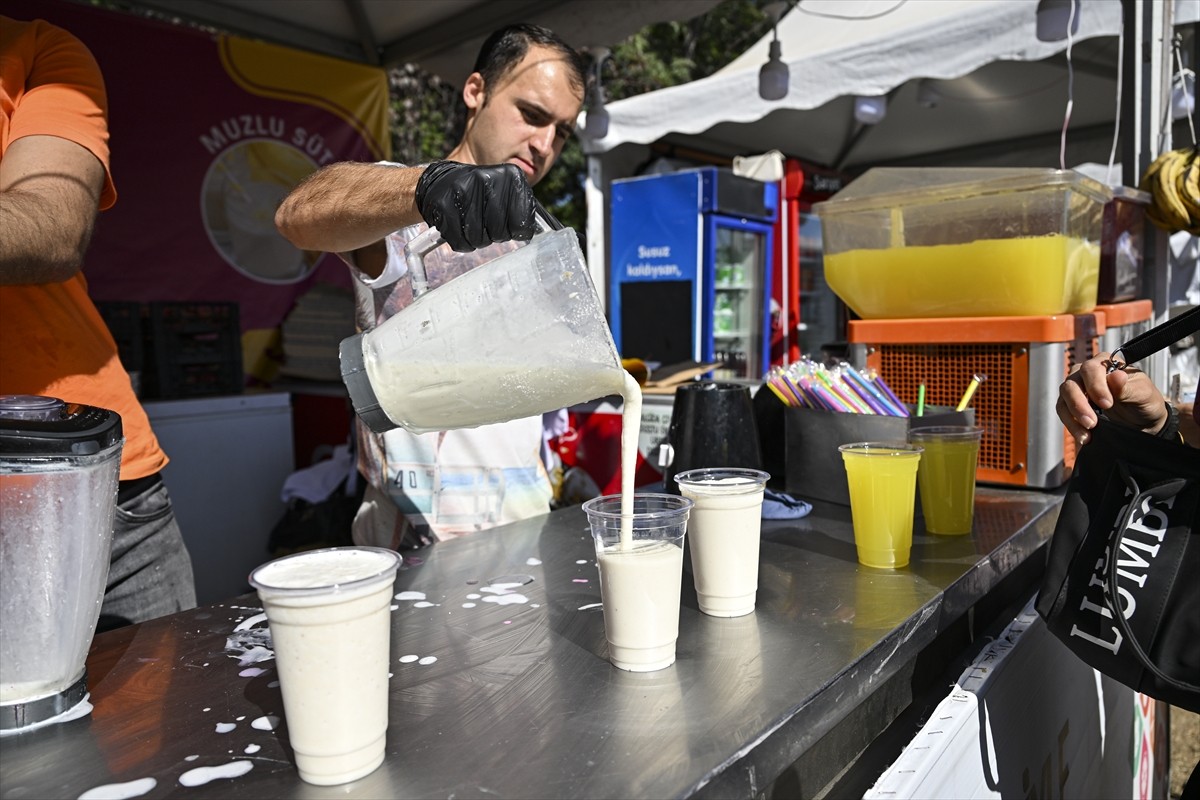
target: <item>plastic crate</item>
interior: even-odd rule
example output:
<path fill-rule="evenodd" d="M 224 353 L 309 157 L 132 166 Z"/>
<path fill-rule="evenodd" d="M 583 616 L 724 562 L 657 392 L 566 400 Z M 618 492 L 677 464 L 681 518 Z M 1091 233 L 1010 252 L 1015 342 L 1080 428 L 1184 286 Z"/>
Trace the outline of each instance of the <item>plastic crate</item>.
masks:
<path fill-rule="evenodd" d="M 244 385 L 239 308 L 236 303 L 153 302 L 146 305 L 145 330 L 146 369 L 143 377 L 147 396 L 162 399 L 172 399 L 241 393 Z"/>
<path fill-rule="evenodd" d="M 143 304 L 139 302 L 109 301 L 95 303 L 97 309 L 115 341 L 121 361 L 126 370 L 131 373 L 142 371 L 144 357 Z"/>
<path fill-rule="evenodd" d="M 977 424 L 984 428 L 976 477 L 979 482 L 1047 488 L 1064 485 L 1074 464 L 1075 446 L 1055 412 L 1059 386 L 1073 365 L 1095 354 L 1106 323 L 1100 314 L 1034 317 L 994 317 L 853 321 L 848 324 L 852 361 L 878 372 L 902 401 L 915 404 L 922 382 L 926 387 L 925 404 L 956 407 L 975 373 L 987 376 L 970 401 Z"/>

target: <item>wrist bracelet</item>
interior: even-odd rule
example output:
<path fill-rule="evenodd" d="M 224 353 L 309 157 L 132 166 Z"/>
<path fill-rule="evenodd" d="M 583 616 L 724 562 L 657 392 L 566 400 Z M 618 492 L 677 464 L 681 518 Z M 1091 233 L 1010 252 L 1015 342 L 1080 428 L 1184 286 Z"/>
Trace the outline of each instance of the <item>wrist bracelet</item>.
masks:
<path fill-rule="evenodd" d="M 1156 438 L 1168 440 L 1177 440 L 1183 442 L 1182 435 L 1179 430 L 1179 410 L 1169 403 L 1165 403 L 1168 415 L 1167 420 L 1161 429 L 1155 434 Z"/>

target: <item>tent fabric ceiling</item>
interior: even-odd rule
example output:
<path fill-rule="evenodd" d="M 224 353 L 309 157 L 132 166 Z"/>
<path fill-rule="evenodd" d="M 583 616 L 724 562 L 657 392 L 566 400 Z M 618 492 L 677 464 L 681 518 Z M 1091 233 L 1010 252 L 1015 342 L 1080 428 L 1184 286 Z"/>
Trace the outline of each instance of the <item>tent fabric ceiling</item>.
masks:
<path fill-rule="evenodd" d="M 757 92 L 758 70 L 767 58 L 770 33 L 718 73 L 707 78 L 608 104 L 610 120 L 607 137 L 583 143 L 587 153 L 601 154 L 627 143 L 648 144 L 661 141 L 727 155 L 776 149 L 814 163 L 847 168 L 993 142 L 1012 142 L 1062 128 L 1067 90 L 1066 41 L 1043 42 L 1036 39 L 1036 0 L 801 0 L 779 21 L 778 34 L 790 76 L 788 96 L 779 101 L 762 101 Z M 1106 127 L 1110 138 L 1115 106 L 1121 4 L 1115 0 L 1081 3 L 1078 33 L 1072 39 L 1073 80 L 1071 130 Z M 890 94 L 887 116 L 876 126 L 858 126 L 853 115 L 853 97 Z M 1195 23 L 1200 16 L 1200 0 L 1176 0 L 1176 24 Z M 936 108 L 919 104 L 916 91 L 920 78 L 928 78 L 940 96 Z"/>
<path fill-rule="evenodd" d="M 577 48 L 613 46 L 650 23 L 690 19 L 715 7 L 721 0 L 155 0 L 122 0 L 124 5 L 146 7 L 185 20 L 242 35 L 354 61 L 390 67 L 410 61 L 454 84 L 467 77 L 481 43 L 492 30 L 518 21 L 545 25 Z"/>

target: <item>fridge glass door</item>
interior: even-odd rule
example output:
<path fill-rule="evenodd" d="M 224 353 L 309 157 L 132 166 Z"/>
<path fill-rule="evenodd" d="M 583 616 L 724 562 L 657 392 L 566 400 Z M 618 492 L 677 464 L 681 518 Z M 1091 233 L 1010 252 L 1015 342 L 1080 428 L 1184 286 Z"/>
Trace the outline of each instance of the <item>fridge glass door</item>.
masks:
<path fill-rule="evenodd" d="M 824 360 L 831 346 L 844 339 L 844 314 L 839 307 L 841 302 L 825 282 L 821 223 L 816 214 L 802 211 L 799 215 L 800 317 L 798 328 L 801 355 L 820 362 Z"/>
<path fill-rule="evenodd" d="M 714 379 L 748 378 L 756 379 L 762 376 L 764 369 L 762 362 L 764 321 L 763 316 L 763 277 L 766 266 L 766 234 L 755 231 L 718 226 L 716 230 L 713 319 L 714 359 L 722 365 L 713 371 Z"/>

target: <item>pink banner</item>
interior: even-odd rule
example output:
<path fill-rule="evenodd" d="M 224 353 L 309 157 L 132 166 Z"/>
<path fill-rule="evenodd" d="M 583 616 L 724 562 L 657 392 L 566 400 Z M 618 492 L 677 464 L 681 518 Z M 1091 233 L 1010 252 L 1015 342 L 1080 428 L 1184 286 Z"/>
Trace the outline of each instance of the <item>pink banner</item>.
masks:
<path fill-rule="evenodd" d="M 157 301 L 238 302 L 242 330 L 278 327 L 300 294 L 319 282 L 349 286 L 348 271 L 335 256 L 299 251 L 279 236 L 273 225 L 274 210 L 294 185 L 318 167 L 336 161 L 381 159 L 387 151 L 387 81 L 383 70 L 267 44 L 211 34 L 116 12 L 46 0 L 38 3 L 0 4 L 10 17 L 44 19 L 71 31 L 90 47 L 104 73 L 109 99 L 113 178 L 119 195 L 116 206 L 100 215 L 84 270 L 96 301 Z"/>

